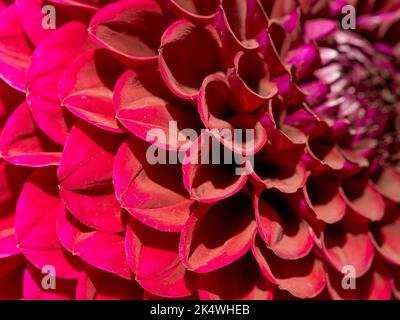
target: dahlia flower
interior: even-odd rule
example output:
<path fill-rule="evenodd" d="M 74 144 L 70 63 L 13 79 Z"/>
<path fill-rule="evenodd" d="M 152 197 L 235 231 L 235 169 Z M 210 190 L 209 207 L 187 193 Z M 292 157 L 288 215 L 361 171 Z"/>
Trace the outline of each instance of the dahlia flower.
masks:
<path fill-rule="evenodd" d="M 0 299 L 391 299 L 400 297 L 400 0 L 131 0 L 107 1 L 84 0 L 0 0 Z M 221 159 L 214 148 L 202 150 L 207 140 L 236 155 L 240 163 L 200 162 L 203 156 Z M 354 6 L 357 18 L 356 29 L 342 28 L 343 6 Z M 219 131 L 252 130 L 253 136 L 231 144 Z M 43 5 L 55 7 L 56 28 L 43 28 Z M 150 163 L 148 150 L 169 156 L 165 163 Z M 148 139 L 155 130 L 164 134 L 164 139 Z M 354 280 L 354 286 L 345 287 L 346 280 Z"/>

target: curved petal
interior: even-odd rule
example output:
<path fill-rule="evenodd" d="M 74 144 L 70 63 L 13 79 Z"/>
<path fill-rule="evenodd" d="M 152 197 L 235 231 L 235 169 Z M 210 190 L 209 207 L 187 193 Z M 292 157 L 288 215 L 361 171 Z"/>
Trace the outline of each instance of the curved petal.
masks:
<path fill-rule="evenodd" d="M 195 25 L 183 19 L 171 24 L 163 35 L 161 41 L 159 52 L 159 65 L 161 74 L 168 87 L 178 96 L 185 99 L 190 99 L 194 100 L 196 98 L 204 78 L 210 74 L 221 70 L 221 44 L 216 30 L 209 24 L 203 28 Z"/>
<path fill-rule="evenodd" d="M 294 76 L 297 83 L 303 82 L 311 77 L 316 69 L 321 66 L 321 62 L 320 57 L 318 49 L 314 43 L 310 43 L 299 46 L 288 52 L 286 59 L 286 63 L 291 66 L 292 72 Z"/>
<path fill-rule="evenodd" d="M 157 51 L 160 45 L 160 40 L 163 33 L 171 22 L 171 19 L 162 10 L 158 3 L 153 0 L 123 0 L 107 5 L 96 13 L 90 22 L 88 31 L 93 40 L 100 46 L 109 50 L 114 53 L 124 61 L 130 65 L 134 65 L 157 61 L 158 52 Z"/>
<path fill-rule="evenodd" d="M 392 167 L 386 167 L 381 173 L 374 181 L 376 185 L 377 190 L 385 197 L 396 202 L 400 202 L 400 194 L 398 191 L 400 188 L 400 173 Z"/>
<path fill-rule="evenodd" d="M 73 119 L 65 113 L 61 107 L 61 103 L 58 94 L 58 83 L 65 70 L 74 58 L 92 46 L 87 35 L 86 26 L 78 22 L 70 22 L 51 33 L 35 50 L 32 56 L 32 62 L 28 70 L 27 81 L 27 100 L 36 123 L 49 137 L 58 143 L 63 145 L 67 137 L 69 129 Z"/>
<path fill-rule="evenodd" d="M 178 253 L 179 237 L 180 233 L 166 233 L 150 228 L 131 218 L 127 229 L 126 240 L 126 250 L 129 264 L 136 277 L 136 281 L 147 291 L 154 295 L 172 298 L 177 298 L 189 296 L 197 291 L 197 276 L 193 273 L 187 271 L 180 261 Z"/>
<path fill-rule="evenodd" d="M 202 300 L 272 300 L 273 292 L 273 286 L 265 279 L 251 253 L 248 253 L 247 255 L 225 267 L 211 272 L 200 275 L 199 286 L 199 295 Z"/>
<path fill-rule="evenodd" d="M 124 73 L 117 83 L 114 92 L 114 103 L 117 113 L 116 117 L 127 129 L 143 140 L 150 142 L 168 150 L 183 151 L 188 148 L 191 142 L 190 138 L 183 133 L 183 130 L 192 129 L 196 132 L 200 131 L 201 125 L 200 119 L 192 106 L 173 96 L 161 78 L 158 68 L 154 65 L 148 65 L 137 67 Z M 152 133 L 157 134 L 157 140 L 152 142 Z M 163 133 L 162 137 L 159 133 Z"/>
<path fill-rule="evenodd" d="M 188 218 L 195 201 L 189 199 L 189 195 L 184 188 L 182 181 L 182 172 L 180 166 L 176 164 L 166 164 L 166 157 L 164 163 L 156 162 L 149 162 L 148 159 L 152 160 L 147 155 L 152 146 L 132 136 L 122 144 L 115 158 L 113 180 L 116 197 L 123 207 L 133 216 L 144 223 L 156 229 L 163 231 L 180 231 Z M 174 152 L 175 160 L 177 162 L 177 156 Z"/>
<path fill-rule="evenodd" d="M 114 192 L 112 181 L 112 177 L 114 157 L 125 136 L 106 132 L 88 124 L 80 120 L 71 130 L 70 134 L 66 143 L 58 171 L 60 194 L 68 209 L 79 221 L 86 225 L 99 230 L 110 232 L 119 232 L 124 230 L 121 219 L 121 209 Z"/>
<path fill-rule="evenodd" d="M 190 21 L 196 23 L 211 23 L 214 19 L 216 14 L 217 8 L 220 2 L 219 0 L 167 0 L 163 2 L 167 7 L 169 9 L 174 12 L 177 16 L 188 19 Z"/>
<path fill-rule="evenodd" d="M 102 129 L 114 132 L 122 132 L 123 130 L 115 117 L 115 112 L 112 100 L 114 86 L 117 80 L 124 70 L 121 64 L 114 59 L 106 50 L 100 49 L 85 52 L 81 55 L 70 64 L 61 78 L 59 84 L 59 95 L 62 105 L 78 117 Z"/>
<path fill-rule="evenodd" d="M 256 231 L 256 225 L 253 214 L 251 202 L 247 194 L 243 192 L 211 205 L 202 205 L 197 208 L 190 217 L 182 231 L 179 248 L 181 259 L 184 265 L 190 270 L 201 273 L 206 273 L 223 267 L 237 260 L 247 252 L 251 245 L 253 236 Z"/>

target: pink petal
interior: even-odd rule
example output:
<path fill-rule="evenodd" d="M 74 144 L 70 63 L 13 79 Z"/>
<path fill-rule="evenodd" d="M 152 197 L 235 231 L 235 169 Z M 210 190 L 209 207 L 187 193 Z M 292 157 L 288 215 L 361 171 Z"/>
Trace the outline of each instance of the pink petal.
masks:
<path fill-rule="evenodd" d="M 60 195 L 67 207 L 76 218 L 84 224 L 96 229 L 109 232 L 118 232 L 123 230 L 121 218 L 121 208 L 115 196 L 112 181 L 112 174 L 114 162 L 114 157 L 125 136 L 106 132 L 88 124 L 80 120 L 72 129 L 65 146 L 58 173 L 60 188 Z"/>
<path fill-rule="evenodd" d="M 26 38 L 18 17 L 15 5 L 11 5 L 0 12 L 0 38 L 1 42 L 0 51 L 0 78 L 16 89 L 23 92 L 25 91 L 26 83 L 26 73 L 30 63 L 32 51 Z"/>
<path fill-rule="evenodd" d="M 161 41 L 159 52 L 159 65 L 161 74 L 168 87 L 178 96 L 185 99 L 194 99 L 196 98 L 204 78 L 210 74 L 221 70 L 221 44 L 216 30 L 210 25 L 202 28 L 182 19 L 170 25 L 163 35 Z"/>
<path fill-rule="evenodd" d="M 80 118 L 102 129 L 114 132 L 122 132 L 123 130 L 115 117 L 114 107 L 112 102 L 113 90 L 114 85 L 124 69 L 108 52 L 102 49 L 87 51 L 81 55 L 70 64 L 61 78 L 59 84 L 59 95 L 63 106 Z"/>
<path fill-rule="evenodd" d="M 199 295 L 202 300 L 272 300 L 273 292 L 273 287 L 265 278 L 251 254 L 250 252 L 237 261 L 223 268 L 207 273 L 201 275 L 199 283 Z"/>
<path fill-rule="evenodd" d="M 117 154 L 115 159 L 113 179 L 115 192 L 116 196 L 122 207 L 126 209 L 133 216 L 144 223 L 156 229 L 163 231 L 180 231 L 187 219 L 195 202 L 190 200 L 182 182 L 182 173 L 180 165 L 168 164 L 157 164 L 151 165 L 146 158 L 146 151 L 150 145 L 132 136 L 122 144 Z"/>
<path fill-rule="evenodd" d="M 61 155 L 60 153 L 62 147 L 49 139 L 35 124 L 28 106 L 24 101 L 7 120 L 0 139 L 0 154 L 3 159 L 15 165 L 22 165 L 32 167 L 38 167 L 58 165 Z"/>
<path fill-rule="evenodd" d="M 292 66 L 292 72 L 294 75 L 297 82 L 302 82 L 308 79 L 312 76 L 314 72 L 321 64 L 319 53 L 319 51 L 315 44 L 312 43 L 308 44 L 302 45 L 294 49 L 289 52 L 286 58 L 286 63 Z"/>
<path fill-rule="evenodd" d="M 87 35 L 86 26 L 78 22 L 71 22 L 59 28 L 46 38 L 35 50 L 32 57 L 32 62 L 28 71 L 27 98 L 29 104 L 35 121 L 42 130 L 53 140 L 63 145 L 67 137 L 73 119 L 65 114 L 65 110 L 61 109 L 61 103 L 58 94 L 58 83 L 68 65 L 80 54 L 92 46 Z"/>
<path fill-rule="evenodd" d="M 97 12 L 90 22 L 88 31 L 93 40 L 99 45 L 113 52 L 125 62 L 129 64 L 139 64 L 156 61 L 157 59 L 161 36 L 171 22 L 171 20 L 162 10 L 156 1 L 152 0 L 125 0 L 109 4 Z"/>
<path fill-rule="evenodd" d="M 61 214 L 65 209 L 58 195 L 56 173 L 56 169 L 49 167 L 35 170 L 24 185 L 17 203 L 15 221 L 15 235 L 17 242 L 17 246 L 31 263 L 40 269 L 44 266 L 51 265 L 56 269 L 57 277 L 67 278 L 68 279 L 75 278 L 79 275 L 80 262 L 65 251 L 63 250 L 57 236 L 56 227 L 56 223 L 57 215 Z"/>
<path fill-rule="evenodd" d="M 305 298 L 312 298 L 317 296 L 324 290 L 326 283 L 326 277 L 324 264 L 312 253 L 305 257 L 299 260 L 286 260 L 278 258 L 273 252 L 267 249 L 261 238 L 256 237 L 253 247 L 253 253 L 262 271 L 268 280 L 278 285 L 280 289 L 289 291 L 293 296 L 304 299 Z"/>
<path fill-rule="evenodd" d="M 179 258 L 178 249 L 180 233 L 166 233 L 150 228 L 131 218 L 128 226 L 126 238 L 126 246 L 128 261 L 132 270 L 136 276 L 136 281 L 147 291 L 155 295 L 172 298 L 178 298 L 192 295 L 197 289 L 197 279 L 196 275 L 186 270 Z"/>
<path fill-rule="evenodd" d="M 397 191 L 400 190 L 400 173 L 392 167 L 386 167 L 378 177 L 374 180 L 376 185 L 377 190 L 385 197 L 396 202 L 400 202 L 400 193 Z"/>
<path fill-rule="evenodd" d="M 200 119 L 192 106 L 173 96 L 162 80 L 159 71 L 155 65 L 141 66 L 124 73 L 117 83 L 114 93 L 114 103 L 117 113 L 118 120 L 130 131 L 143 140 L 153 143 L 162 148 L 183 151 L 189 147 L 191 143 L 190 139 L 184 135 L 181 131 L 188 128 L 198 131 L 201 127 Z M 157 141 L 149 141 L 151 134 L 155 130 L 164 132 L 165 141 L 160 141 L 162 137 L 158 137 Z"/>
<path fill-rule="evenodd" d="M 183 264 L 190 270 L 201 273 L 209 272 L 223 267 L 237 260 L 247 252 L 251 245 L 253 236 L 256 231 L 256 225 L 253 214 L 250 198 L 243 192 L 224 200 L 211 205 L 202 205 L 197 208 L 190 217 L 182 231 L 180 243 L 180 254 Z"/>
<path fill-rule="evenodd" d="M 338 29 L 338 25 L 336 21 L 327 19 L 316 19 L 314 20 L 310 20 L 306 23 L 304 28 L 305 30 L 305 35 L 308 40 L 313 40 L 317 41 L 326 39 L 329 36 Z"/>

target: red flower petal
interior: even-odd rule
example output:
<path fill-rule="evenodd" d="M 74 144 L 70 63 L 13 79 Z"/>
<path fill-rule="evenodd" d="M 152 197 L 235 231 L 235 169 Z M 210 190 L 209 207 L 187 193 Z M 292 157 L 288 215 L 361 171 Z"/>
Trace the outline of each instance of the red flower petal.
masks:
<path fill-rule="evenodd" d="M 201 299 L 206 300 L 272 300 L 273 292 L 273 287 L 265 278 L 251 254 L 250 252 L 248 254 L 231 264 L 223 268 L 207 273 L 201 275 L 199 283 L 199 294 Z"/>
<path fill-rule="evenodd" d="M 397 191 L 400 190 L 400 173 L 392 167 L 386 167 L 381 173 L 375 180 L 376 187 L 381 194 L 387 198 L 396 202 L 400 202 L 400 193 Z"/>
<path fill-rule="evenodd" d="M 0 77 L 11 86 L 20 91 L 25 91 L 26 81 L 26 72 L 31 60 L 31 48 L 26 38 L 18 17 L 15 5 L 11 5 L 0 12 L 0 38 L 1 42 L 0 51 Z"/>
<path fill-rule="evenodd" d="M 17 204 L 15 222 L 15 235 L 18 247 L 29 261 L 38 268 L 48 265 L 53 265 L 57 272 L 57 277 L 68 278 L 76 278 L 79 272 L 80 262 L 63 250 L 57 236 L 56 227 L 56 222 L 57 216 L 65 209 L 61 201 L 58 196 L 56 172 L 55 168 L 49 168 L 36 169 L 28 179 L 23 188 Z"/>
<path fill-rule="evenodd" d="M 156 229 L 163 231 L 180 231 L 187 219 L 195 202 L 190 199 L 182 183 L 182 172 L 179 165 L 169 164 L 150 164 L 146 158 L 146 152 L 150 145 L 132 136 L 125 141 L 121 146 L 116 156 L 115 160 L 113 181 L 116 195 L 123 208 L 127 209 L 129 213 L 142 222 Z"/>
<path fill-rule="evenodd" d="M 311 43 L 302 45 L 288 52 L 286 59 L 286 63 L 292 67 L 292 72 L 297 82 L 302 82 L 306 80 L 312 76 L 314 71 L 321 65 L 319 51 L 315 44 Z"/>
<path fill-rule="evenodd" d="M 211 23 L 215 17 L 217 8 L 219 4 L 220 0 L 164 0 L 166 6 L 178 16 L 185 18 L 195 23 Z"/>
<path fill-rule="evenodd" d="M 71 112 L 82 119 L 102 129 L 114 132 L 122 132 L 123 130 L 115 117 L 114 107 L 112 102 L 113 88 L 115 83 L 123 71 L 123 67 L 106 51 L 101 49 L 87 51 L 81 55 L 70 64 L 59 82 L 59 95 L 63 105 Z"/>
<path fill-rule="evenodd" d="M 223 267 L 237 260 L 247 252 L 251 245 L 253 236 L 256 231 L 256 225 L 253 214 L 251 202 L 247 195 L 242 192 L 224 200 L 211 205 L 202 205 L 197 208 L 190 217 L 182 231 L 180 243 L 180 254 L 183 264 L 190 270 L 201 273 L 209 272 Z"/>
<path fill-rule="evenodd" d="M 150 0 L 125 0 L 116 2 L 108 5 L 97 12 L 90 22 L 89 29 L 89 34 L 97 44 L 115 53 L 125 62 L 129 64 L 139 64 L 149 62 L 156 61 L 158 54 L 157 50 L 160 44 L 161 37 L 171 20 L 162 10 L 156 1 Z"/>
<path fill-rule="evenodd" d="M 304 299 L 305 298 L 312 298 L 317 296 L 324 290 L 326 283 L 326 277 L 324 264 L 312 253 L 305 257 L 299 260 L 286 260 L 278 258 L 273 252 L 266 248 L 265 243 L 258 237 L 256 237 L 252 250 L 255 257 L 261 269 L 266 277 L 272 282 L 277 284 L 280 288 L 280 289 L 289 291 L 293 296 Z"/>
<path fill-rule="evenodd" d="M 126 240 L 126 246 L 128 261 L 132 269 L 136 276 L 136 281 L 147 291 L 155 295 L 172 298 L 178 298 L 192 295 L 197 289 L 197 278 L 195 274 L 187 271 L 180 261 L 178 253 L 179 237 L 180 233 L 168 233 L 156 231 L 131 218 L 127 229 Z"/>
<path fill-rule="evenodd" d="M 119 232 L 123 230 L 121 218 L 121 208 L 115 196 L 112 181 L 112 174 L 114 161 L 114 157 L 125 136 L 105 132 L 80 120 L 72 129 L 65 146 L 58 173 L 60 188 L 60 194 L 67 207 L 78 220 L 86 225 L 99 230 L 110 232 Z"/>
<path fill-rule="evenodd" d="M 33 120 L 29 108 L 26 103 L 22 103 L 9 118 L 5 126 L 0 139 L 0 147 L 1 157 L 5 160 L 16 165 L 22 165 L 32 167 L 37 167 L 57 165 L 59 163 L 61 155 L 61 146 L 55 143 L 51 140 L 38 129 Z"/>
<path fill-rule="evenodd" d="M 22 298 L 22 291 L 23 283 L 22 279 L 26 261 L 22 255 L 16 255 L 14 256 L 0 259 L 0 300 L 16 300 Z"/>
<path fill-rule="evenodd" d="M 221 43 L 216 31 L 210 24 L 203 28 L 195 25 L 183 19 L 172 24 L 165 32 L 161 40 L 161 45 L 159 51 L 159 65 L 161 74 L 168 87 L 178 96 L 185 99 L 194 99 L 196 98 L 204 78 L 210 74 L 221 70 Z"/>
<path fill-rule="evenodd" d="M 116 108 L 118 120 L 130 131 L 143 140 L 153 143 L 162 148 L 183 151 L 189 147 L 191 140 L 180 131 L 189 128 L 198 131 L 201 127 L 200 120 L 192 106 L 174 97 L 164 83 L 155 64 L 135 68 L 124 73 L 117 83 L 114 93 L 114 104 Z M 158 137 L 157 141 L 149 141 L 152 137 L 150 132 L 155 130 L 163 132 L 166 141 L 160 141 L 162 137 Z"/>
<path fill-rule="evenodd" d="M 66 117 L 62 108 L 58 93 L 58 83 L 65 70 L 74 58 L 92 46 L 87 35 L 86 26 L 78 22 L 71 22 L 59 28 L 46 38 L 35 50 L 32 57 L 32 62 L 28 71 L 27 100 L 30 106 L 35 121 L 42 130 L 52 139 L 60 144 L 64 144 L 68 134 L 68 130 L 72 121 L 71 117 Z"/>

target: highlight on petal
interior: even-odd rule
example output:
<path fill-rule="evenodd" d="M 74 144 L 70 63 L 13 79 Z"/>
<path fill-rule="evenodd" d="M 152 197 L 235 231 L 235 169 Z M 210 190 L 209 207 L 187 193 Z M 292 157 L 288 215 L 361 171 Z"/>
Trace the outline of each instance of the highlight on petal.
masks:
<path fill-rule="evenodd" d="M 141 139 L 168 150 L 183 151 L 189 147 L 191 143 L 190 137 L 186 136 L 183 132 L 189 128 L 199 132 L 201 127 L 201 121 L 191 105 L 185 101 L 176 98 L 170 91 L 163 81 L 156 65 L 146 65 L 126 71 L 118 81 L 115 87 L 114 94 L 114 103 L 117 113 L 116 117 L 126 128 Z M 163 136 L 152 137 L 152 133 L 161 133 L 162 132 Z"/>
<path fill-rule="evenodd" d="M 166 7 L 180 17 L 185 18 L 192 22 L 197 23 L 210 23 L 214 20 L 218 6 L 220 2 L 219 0 L 167 0 L 162 2 Z"/>
<path fill-rule="evenodd" d="M 310 227 L 298 212 L 300 209 L 296 201 L 294 196 L 286 195 L 274 190 L 266 190 L 260 193 L 256 193 L 254 199 L 254 209 L 258 228 L 258 232 L 268 248 L 272 250 L 274 254 L 283 259 L 296 260 L 304 257 L 308 255 L 314 246 L 314 234 Z"/>
<path fill-rule="evenodd" d="M 177 164 L 178 153 L 169 153 L 169 158 L 165 152 L 164 162 L 160 162 L 148 156 L 149 148 L 155 147 L 133 136 L 130 136 L 121 146 L 115 158 L 113 178 L 113 182 L 116 196 L 122 207 L 126 209 L 132 216 L 144 223 L 158 230 L 162 231 L 179 232 L 188 219 L 194 205 L 194 201 L 189 198 L 189 195 L 184 188 L 182 181 L 182 171 L 181 166 Z M 148 159 L 157 161 L 150 163 Z M 176 164 L 171 164 L 174 160 Z"/>
<path fill-rule="evenodd" d="M 183 161 L 183 179 L 186 190 L 190 193 L 191 198 L 197 201 L 206 203 L 215 202 L 229 197 L 241 190 L 248 180 L 245 168 L 240 168 L 241 162 L 243 162 L 242 157 L 223 147 L 211 134 L 203 133 L 192 145 L 187 152 Z"/>
<path fill-rule="evenodd" d="M 315 20 L 311 20 L 306 23 L 304 28 L 305 36 L 308 40 L 314 40 L 316 41 L 323 40 L 329 36 L 338 29 L 338 25 L 335 20 L 325 19 L 313 19 Z"/>
<path fill-rule="evenodd" d="M 161 45 L 159 51 L 159 66 L 162 77 L 169 88 L 178 96 L 185 99 L 190 99 L 194 100 L 196 98 L 203 81 L 208 75 L 222 70 L 221 61 L 221 43 L 218 35 L 215 29 L 210 25 L 203 27 L 197 26 L 184 19 L 182 19 L 170 25 L 163 35 L 161 41 Z"/>
<path fill-rule="evenodd" d="M 106 272 L 114 274 L 124 279 L 131 280 L 132 276 L 126 257 L 125 250 L 125 240 L 123 235 L 104 232 L 91 229 L 82 224 L 71 214 L 64 210 L 57 216 L 57 231 L 59 240 L 64 247 L 75 256 L 77 256 L 90 265 Z"/>
<path fill-rule="evenodd" d="M 347 220 L 338 223 L 326 226 L 321 236 L 322 251 L 329 263 L 340 273 L 344 267 L 350 265 L 355 269 L 355 276 L 358 278 L 366 274 L 370 268 L 375 255 L 375 249 L 369 234 L 369 229 L 367 224 L 362 224 L 348 223 Z"/>
<path fill-rule="evenodd" d="M 125 136 L 103 131 L 80 120 L 76 125 L 72 128 L 64 149 L 58 172 L 60 195 L 69 211 L 82 223 L 98 230 L 110 232 L 119 232 L 124 230 L 121 219 L 121 209 L 114 192 L 112 180 L 114 157 Z"/>
<path fill-rule="evenodd" d="M 381 221 L 373 223 L 371 226 L 371 234 L 372 240 L 376 248 L 383 257 L 388 261 L 396 265 L 400 265 L 400 214 L 398 210 L 394 208 L 387 208 L 384 218 Z"/>
<path fill-rule="evenodd" d="M 317 296 L 324 290 L 326 283 L 326 273 L 324 263 L 313 253 L 299 260 L 287 260 L 281 259 L 265 246 L 265 244 L 260 237 L 255 237 L 254 243 L 252 247 L 253 253 L 262 271 L 269 281 L 278 285 L 280 289 L 285 290 L 294 296 L 300 298 L 312 298 Z"/>
<path fill-rule="evenodd" d="M 143 296 L 143 290 L 136 282 L 127 280 L 95 268 L 90 267 L 86 267 L 84 271 L 80 275 L 77 283 L 76 296 L 76 300 L 140 300 Z"/>
<path fill-rule="evenodd" d="M 58 277 L 70 279 L 77 277 L 80 267 L 80 261 L 68 254 L 62 247 L 58 239 L 56 229 L 56 222 L 57 216 L 65 209 L 61 201 L 58 196 L 56 172 L 55 168 L 50 167 L 35 170 L 24 185 L 17 203 L 15 221 L 15 234 L 17 246 L 29 261 L 38 268 L 40 269 L 47 265 L 52 265 L 56 270 Z"/>
<path fill-rule="evenodd" d="M 0 78 L 2 79 L 15 89 L 24 92 L 26 87 L 26 73 L 31 61 L 32 50 L 30 45 L 26 38 L 18 17 L 15 5 L 11 5 L 0 11 L 0 39 L 1 43 L 0 48 Z"/>
<path fill-rule="evenodd" d="M 377 189 L 383 196 L 391 200 L 396 202 L 400 202 L 400 194 L 398 191 L 400 187 L 400 173 L 392 167 L 388 167 L 384 169 L 383 168 L 382 172 L 377 175 L 378 176 L 373 178 Z"/>
<path fill-rule="evenodd" d="M 168 26 L 173 21 L 163 11 L 157 2 L 153 0 L 124 0 L 112 3 L 99 10 L 90 21 L 88 32 L 91 37 L 98 45 L 109 50 L 117 55 L 123 62 L 133 65 L 157 61 L 158 51 L 160 44 L 161 36 Z"/>
<path fill-rule="evenodd" d="M 27 81 L 27 101 L 31 109 L 33 117 L 40 128 L 52 139 L 58 143 L 63 145 L 67 137 L 69 129 L 74 119 L 61 108 L 61 102 L 58 95 L 58 83 L 68 65 L 80 54 L 94 46 L 89 41 L 85 24 L 74 21 L 62 26 L 50 34 L 35 50 L 32 56 L 32 62 L 28 70 Z"/>
<path fill-rule="evenodd" d="M 241 192 L 227 199 L 223 200 L 211 205 L 200 205 L 191 215 L 182 231 L 179 248 L 180 256 L 183 263 L 188 269 L 200 273 L 206 273 L 224 267 L 237 260 L 247 252 L 251 245 L 253 236 L 256 232 L 256 226 L 251 201 L 245 192 Z"/>
<path fill-rule="evenodd" d="M 179 258 L 178 251 L 180 233 L 162 232 L 148 227 L 133 218 L 130 218 L 126 235 L 126 249 L 128 261 L 132 270 L 135 274 L 136 281 L 148 292 L 155 295 L 170 298 L 178 298 L 190 296 L 197 290 L 197 275 L 185 269 Z"/>
<path fill-rule="evenodd" d="M 122 126 L 117 121 L 112 100 L 114 86 L 117 80 L 124 70 L 121 64 L 117 61 L 104 49 L 97 49 L 83 53 L 70 64 L 61 78 L 59 84 L 59 95 L 63 106 L 78 117 L 102 129 L 113 132 L 123 132 Z"/>
<path fill-rule="evenodd" d="M 273 286 L 264 276 L 260 270 L 257 263 L 250 252 L 240 259 L 225 267 L 211 272 L 200 275 L 199 286 L 199 295 L 201 299 L 206 300 L 272 300 L 274 290 Z"/>
<path fill-rule="evenodd" d="M 302 45 L 288 52 L 286 59 L 286 63 L 291 66 L 293 74 L 297 82 L 302 82 L 308 79 L 312 76 L 314 72 L 321 64 L 320 58 L 319 51 L 315 44 L 311 43 Z"/>
<path fill-rule="evenodd" d="M 28 106 L 25 102 L 20 105 L 8 119 L 2 132 L 0 139 L 0 156 L 6 161 L 15 165 L 21 165 L 31 167 L 38 167 L 58 165 L 61 155 L 61 146 L 49 139 L 35 124 Z"/>

